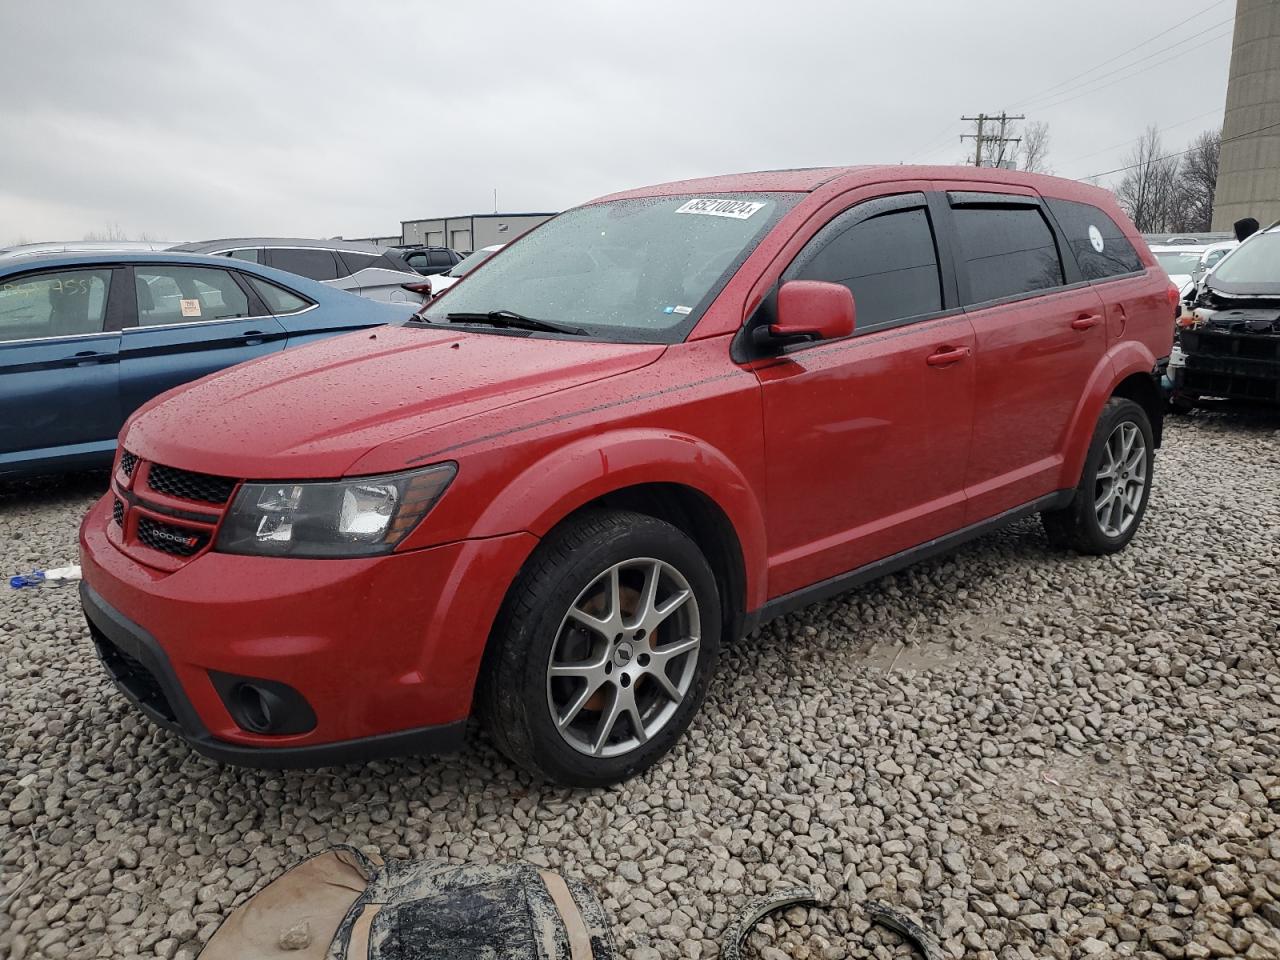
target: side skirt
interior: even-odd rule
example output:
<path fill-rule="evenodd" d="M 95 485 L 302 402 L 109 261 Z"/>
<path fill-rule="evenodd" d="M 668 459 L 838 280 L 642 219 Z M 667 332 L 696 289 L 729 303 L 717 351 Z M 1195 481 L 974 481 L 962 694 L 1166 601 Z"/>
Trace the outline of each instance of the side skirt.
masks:
<path fill-rule="evenodd" d="M 760 609 L 748 614 L 745 620 L 744 635 L 766 622 L 811 604 L 825 600 L 923 560 L 948 552 L 965 543 L 1021 519 L 1042 511 L 1062 508 L 1071 503 L 1075 490 L 1060 490 L 982 521 L 839 575 L 770 600 Z"/>

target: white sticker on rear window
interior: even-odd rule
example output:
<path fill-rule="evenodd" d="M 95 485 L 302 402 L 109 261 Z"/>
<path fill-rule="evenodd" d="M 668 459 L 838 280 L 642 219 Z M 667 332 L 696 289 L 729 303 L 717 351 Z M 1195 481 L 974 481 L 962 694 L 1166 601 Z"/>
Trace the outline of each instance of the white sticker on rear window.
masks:
<path fill-rule="evenodd" d="M 1095 225 L 1090 225 L 1088 229 L 1088 233 L 1091 244 L 1095 251 L 1099 253 L 1103 252 L 1105 244 L 1104 239 L 1099 228 Z"/>
<path fill-rule="evenodd" d="M 762 202 L 707 198 L 696 198 L 688 201 L 674 212 L 681 214 L 697 214 L 717 216 L 738 219 L 747 219 L 766 205 Z"/>
<path fill-rule="evenodd" d="M 194 317 L 198 318 L 202 315 L 201 310 L 201 305 L 199 299 L 181 299 L 180 304 L 181 316 L 186 317 Z"/>

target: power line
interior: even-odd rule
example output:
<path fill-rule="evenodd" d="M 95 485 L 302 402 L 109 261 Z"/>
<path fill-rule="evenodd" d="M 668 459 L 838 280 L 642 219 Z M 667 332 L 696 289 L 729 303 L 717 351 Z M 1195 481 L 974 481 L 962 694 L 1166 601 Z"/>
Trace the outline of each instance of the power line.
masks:
<path fill-rule="evenodd" d="M 998 116 L 982 114 L 973 117 L 967 116 L 961 117 L 961 121 L 977 123 L 976 134 L 961 135 L 961 140 L 970 139 L 975 140 L 974 166 L 983 167 L 983 148 L 985 143 L 995 143 L 997 152 L 995 165 L 1000 166 L 1005 159 L 1005 143 L 1019 143 L 1021 138 L 1005 137 L 1008 122 L 1026 119 L 1021 115 L 1009 115 L 1003 111 Z M 998 120 L 1000 125 L 999 134 L 985 134 L 985 125 L 987 121 L 994 122 Z"/>
<path fill-rule="evenodd" d="M 1076 156 L 1061 162 L 1070 164 L 1102 154 L 1136 142 L 1136 138 L 1129 138 L 1123 141 L 1087 154 Z M 1162 132 L 1176 128 L 1211 115 L 1223 113 L 1221 108 L 1217 107 L 1192 117 L 1184 119 L 1171 124 L 1161 125 L 1158 127 Z"/>
<path fill-rule="evenodd" d="M 1042 90 L 1023 101 L 1018 102 L 1013 106 L 1022 106 L 1040 98 L 1045 94 L 1049 93 L 1120 59 L 1148 44 L 1172 32 L 1187 23 L 1203 15 L 1216 7 L 1223 5 L 1228 0 L 1218 0 L 1189 17 L 1154 35 L 1126 50 L 1082 72 Z"/>
<path fill-rule="evenodd" d="M 1082 179 L 1089 180 L 1124 172 L 1148 164 L 1152 164 L 1183 156 L 1195 149 L 1194 146 L 1182 151 L 1157 158 L 1143 161 L 1118 168 L 1091 175 Z M 1280 121 L 1260 128 L 1222 139 L 1221 143 L 1224 144 L 1276 128 L 1280 128 Z"/>
<path fill-rule="evenodd" d="M 1142 74 L 1165 64 L 1156 62 L 1130 73 L 1087 90 L 1079 91 L 1036 107 L 1036 111 L 1044 111 L 1095 93 L 1101 90 Z M 1199 43 L 1180 52 L 1179 55 L 1183 55 L 1211 43 L 1232 35 L 1233 30 L 1229 30 L 1203 40 Z M 1197 37 L 1191 37 L 1155 52 L 1152 56 L 1160 56 L 1173 48 Z M 1085 83 L 1086 87 L 1112 74 L 1105 74 Z M 1121 70 L 1127 70 L 1151 57 L 1125 65 Z"/>

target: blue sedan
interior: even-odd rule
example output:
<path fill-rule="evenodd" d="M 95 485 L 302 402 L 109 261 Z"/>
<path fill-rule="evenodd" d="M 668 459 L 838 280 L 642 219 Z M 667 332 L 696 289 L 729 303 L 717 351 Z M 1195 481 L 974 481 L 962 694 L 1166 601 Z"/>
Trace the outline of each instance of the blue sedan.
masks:
<path fill-rule="evenodd" d="M 111 462 L 120 428 L 133 410 L 165 390 L 229 366 L 305 342 L 407 318 L 413 305 L 380 303 L 275 269 L 223 257 L 158 253 L 50 254 L 0 261 L 0 477 L 105 466 Z"/>

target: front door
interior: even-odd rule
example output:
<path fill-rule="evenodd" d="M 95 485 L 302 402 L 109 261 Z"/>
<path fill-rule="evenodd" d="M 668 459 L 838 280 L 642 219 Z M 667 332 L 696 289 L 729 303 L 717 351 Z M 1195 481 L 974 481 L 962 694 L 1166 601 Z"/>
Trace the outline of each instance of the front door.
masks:
<path fill-rule="evenodd" d="M 119 332 L 111 329 L 113 280 L 118 282 L 126 271 L 102 267 L 72 267 L 7 276 L 0 280 L 0 409 L 0 474 L 20 464 L 26 470 L 46 459 L 52 468 L 59 459 L 80 457 L 87 462 L 109 458 L 123 419 L 117 395 Z"/>
<path fill-rule="evenodd" d="M 162 263 L 140 263 L 135 266 L 136 325 L 122 331 L 120 393 L 125 416 L 159 393 L 229 366 L 284 348 L 287 332 L 250 287 L 240 283 L 231 271 L 203 266 Z"/>
<path fill-rule="evenodd" d="M 913 547 L 961 527 L 964 513 L 963 480 L 968 453 L 974 383 L 973 334 L 966 315 L 945 295 L 931 216 L 922 192 L 871 199 L 840 213 L 811 239 L 780 278 L 839 282 L 851 288 L 855 299 L 856 329 L 851 338 L 798 348 L 756 368 L 762 387 L 767 466 L 769 593 L 771 599 Z"/>

